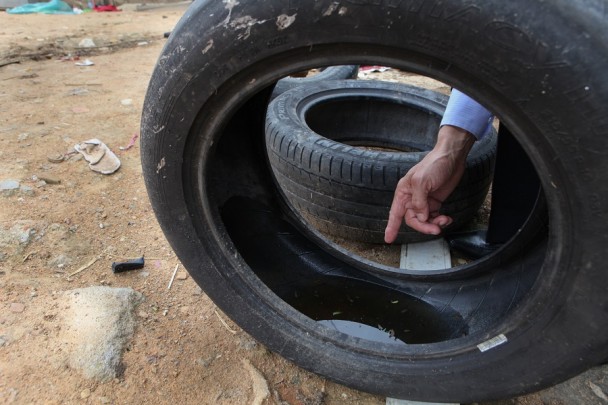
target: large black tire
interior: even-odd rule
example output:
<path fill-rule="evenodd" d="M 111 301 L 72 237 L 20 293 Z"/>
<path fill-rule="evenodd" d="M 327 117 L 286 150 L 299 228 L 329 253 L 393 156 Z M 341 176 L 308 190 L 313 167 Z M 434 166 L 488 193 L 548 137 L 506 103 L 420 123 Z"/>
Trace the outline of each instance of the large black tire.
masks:
<path fill-rule="evenodd" d="M 270 98 L 273 99 L 285 92 L 294 88 L 305 85 L 313 85 L 323 81 L 331 80 L 355 79 L 358 77 L 359 65 L 342 65 L 340 66 L 331 66 L 323 68 L 316 74 L 304 77 L 293 77 L 289 76 L 282 79 L 277 82 Z"/>
<path fill-rule="evenodd" d="M 409 1 L 353 1 L 337 4 L 332 0 L 299 2 L 242 0 L 235 2 L 201 1 L 192 4 L 168 40 L 152 76 L 144 104 L 141 133 L 143 172 L 149 197 L 163 231 L 185 267 L 213 301 L 241 327 L 271 349 L 303 367 L 351 387 L 393 397 L 442 402 L 469 402 L 520 395 L 562 381 L 608 358 L 608 273 L 605 267 L 608 208 L 608 30 L 605 1 L 564 0 L 462 1 L 423 2 Z M 548 205 L 549 231 L 543 240 L 514 250 L 518 236 L 492 255 L 471 264 L 428 274 L 414 270 L 399 275 L 392 269 L 353 258 L 293 218 L 276 189 L 264 150 L 264 110 L 274 83 L 283 76 L 317 66 L 371 63 L 390 66 L 434 77 L 469 94 L 496 113 L 521 144 L 539 174 Z M 342 318 L 393 329 L 398 337 L 411 344 L 379 343 L 333 330 L 315 320 Z"/>
<path fill-rule="evenodd" d="M 326 81 L 293 89 L 281 95 L 270 103 L 266 117 L 266 144 L 272 169 L 283 192 L 292 205 L 310 219 L 317 228 L 328 234 L 357 242 L 384 243 L 384 232 L 395 188 L 399 179 L 432 149 L 448 97 L 436 92 L 408 85 L 378 81 Z M 492 128 L 491 132 L 474 146 L 467 159 L 467 166 L 461 182 L 442 207 L 442 212 L 452 217 L 454 221 L 445 231 L 449 232 L 462 226 L 472 219 L 484 201 L 492 179 L 496 148 L 496 131 Z M 401 243 L 417 242 L 434 238 L 403 226 L 395 242 Z M 367 150 L 355 146 L 368 146 L 394 149 L 390 151 Z"/>

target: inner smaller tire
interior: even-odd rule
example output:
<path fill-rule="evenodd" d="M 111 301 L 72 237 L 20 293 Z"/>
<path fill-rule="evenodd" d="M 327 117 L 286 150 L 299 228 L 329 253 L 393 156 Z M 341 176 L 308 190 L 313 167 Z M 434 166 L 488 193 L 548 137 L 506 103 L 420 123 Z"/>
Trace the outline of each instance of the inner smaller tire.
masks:
<path fill-rule="evenodd" d="M 266 145 L 272 170 L 283 194 L 294 210 L 323 233 L 358 242 L 384 243 L 384 231 L 396 184 L 405 173 L 422 159 L 435 143 L 440 123 L 448 98 L 443 94 L 414 86 L 380 81 L 361 81 L 344 80 L 321 82 L 289 90 L 269 103 L 266 119 Z M 492 128 L 490 133 L 475 144 L 468 157 L 466 169 L 460 184 L 442 206 L 441 212 L 455 219 L 445 232 L 458 229 L 473 218 L 484 201 L 492 180 L 496 149 L 496 131 Z M 436 237 L 431 235 L 425 235 L 403 226 L 396 243 L 418 242 Z"/>

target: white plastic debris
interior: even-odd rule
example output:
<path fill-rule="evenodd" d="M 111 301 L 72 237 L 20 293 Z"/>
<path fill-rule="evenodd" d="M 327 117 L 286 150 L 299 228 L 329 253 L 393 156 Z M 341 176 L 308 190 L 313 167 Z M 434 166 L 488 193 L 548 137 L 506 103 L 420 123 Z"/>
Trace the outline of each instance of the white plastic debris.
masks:
<path fill-rule="evenodd" d="M 74 149 L 83 155 L 84 159 L 88 162 L 91 170 L 104 174 L 111 174 L 118 170 L 121 164 L 121 163 L 117 156 L 102 142 L 98 139 L 94 138 L 75 145 Z"/>

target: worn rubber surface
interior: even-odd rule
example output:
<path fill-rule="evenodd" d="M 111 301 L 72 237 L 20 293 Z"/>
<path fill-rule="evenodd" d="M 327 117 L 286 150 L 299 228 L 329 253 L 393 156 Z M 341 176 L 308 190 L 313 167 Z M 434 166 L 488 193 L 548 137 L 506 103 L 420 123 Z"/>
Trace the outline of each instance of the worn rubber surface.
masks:
<path fill-rule="evenodd" d="M 600 0 L 428 1 L 302 1 L 195 1 L 170 36 L 153 73 L 143 109 L 141 139 L 143 172 L 150 199 L 164 233 L 193 278 L 225 313 L 260 342 L 303 367 L 351 387 L 392 397 L 439 402 L 471 402 L 516 396 L 560 382 L 608 358 L 608 273 L 605 268 L 606 226 L 608 215 L 608 83 L 605 79 L 608 63 L 607 1 Z M 321 65 L 377 64 L 429 75 L 465 92 L 495 112 L 525 149 L 540 177 L 548 207 L 549 231 L 540 243 L 517 244 L 518 237 L 486 259 L 454 269 L 424 274 L 413 269 L 400 276 L 391 269 L 357 259 L 303 226 L 282 203 L 270 171 L 264 147 L 264 116 L 272 85 L 284 76 Z M 414 329 L 410 337 L 398 314 L 388 317 L 410 345 L 379 343 L 338 332 L 316 321 L 330 316 L 299 302 L 299 297 L 314 297 L 313 304 L 350 296 L 364 323 L 382 319 L 381 310 L 396 300 Z"/>
<path fill-rule="evenodd" d="M 313 85 L 322 81 L 331 80 L 356 79 L 358 77 L 359 65 L 344 65 L 342 66 L 332 66 L 321 68 L 319 72 L 313 75 L 305 77 L 286 77 L 278 81 L 274 88 L 271 96 L 271 100 L 288 90 L 304 85 Z"/>
<path fill-rule="evenodd" d="M 361 242 L 384 243 L 384 232 L 395 189 L 399 179 L 425 156 L 434 145 L 448 97 L 437 92 L 403 84 L 367 80 L 363 81 L 327 81 L 300 87 L 284 93 L 270 103 L 266 116 L 266 144 L 270 163 L 278 183 L 290 204 L 313 221 L 316 227 L 334 236 Z M 451 216 L 454 222 L 444 230 L 449 232 L 465 224 L 472 219 L 484 201 L 492 179 L 496 149 L 496 132 L 493 128 L 488 135 L 475 144 L 467 159 L 467 166 L 461 182 L 442 206 L 442 213 Z M 403 226 L 397 238 L 396 243 L 410 243 L 434 238 Z M 364 148 L 360 146 L 389 149 L 383 150 Z"/>

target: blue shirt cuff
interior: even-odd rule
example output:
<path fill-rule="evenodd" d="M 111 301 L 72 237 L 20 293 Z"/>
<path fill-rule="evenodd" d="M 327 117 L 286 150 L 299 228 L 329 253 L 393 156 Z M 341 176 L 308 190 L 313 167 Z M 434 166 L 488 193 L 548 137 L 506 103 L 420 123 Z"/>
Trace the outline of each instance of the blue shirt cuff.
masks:
<path fill-rule="evenodd" d="M 484 107 L 457 89 L 453 89 L 440 125 L 449 125 L 461 128 L 473 134 L 478 140 L 485 136 L 489 131 L 494 117 L 492 113 Z"/>

